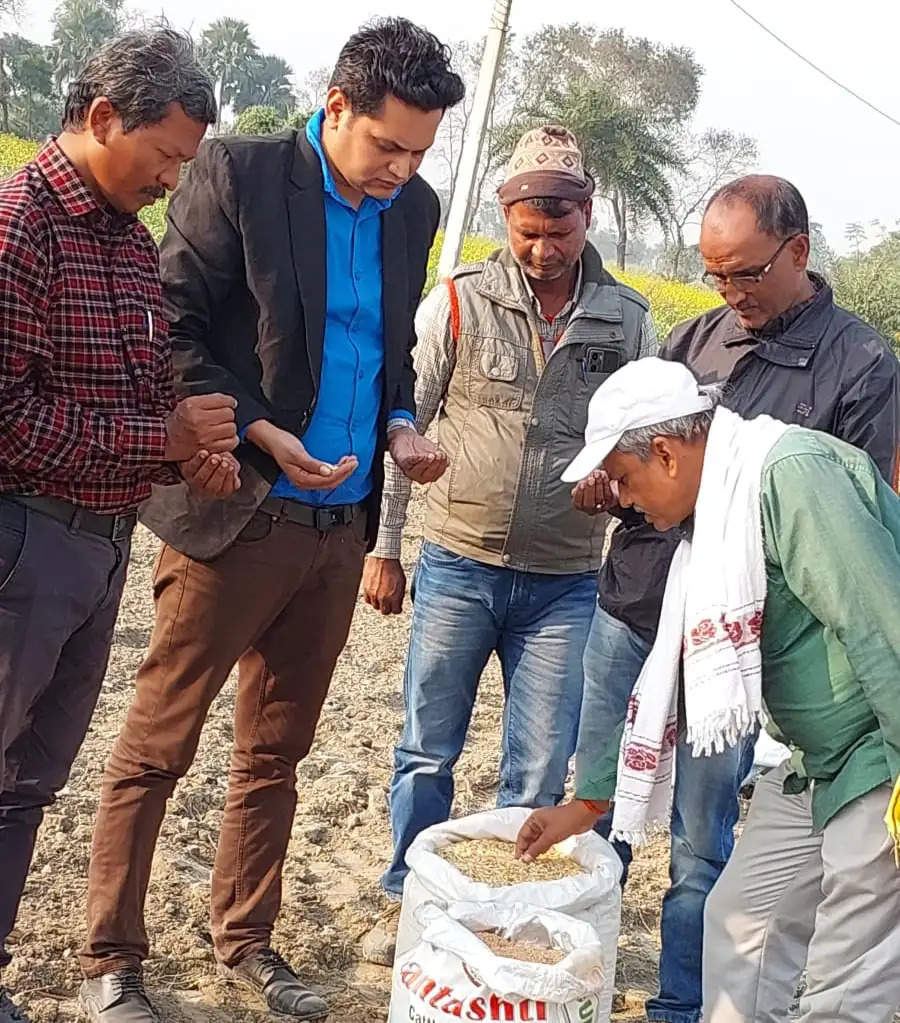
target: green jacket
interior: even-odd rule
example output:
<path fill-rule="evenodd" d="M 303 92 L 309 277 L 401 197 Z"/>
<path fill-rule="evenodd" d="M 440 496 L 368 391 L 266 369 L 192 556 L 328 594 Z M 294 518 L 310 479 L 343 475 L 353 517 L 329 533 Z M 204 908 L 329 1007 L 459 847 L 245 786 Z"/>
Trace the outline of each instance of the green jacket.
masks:
<path fill-rule="evenodd" d="M 784 740 L 803 751 L 803 778 L 793 775 L 785 786 L 795 791 L 812 779 L 814 824 L 819 829 L 851 801 L 900 775 L 900 502 L 867 454 L 825 433 L 797 429 L 787 432 L 768 454 L 761 480 L 761 506 L 768 589 L 762 636 L 763 694 L 774 725 Z M 576 791 L 579 798 L 610 799 L 614 791 L 621 725 L 596 757 L 576 765 Z"/>

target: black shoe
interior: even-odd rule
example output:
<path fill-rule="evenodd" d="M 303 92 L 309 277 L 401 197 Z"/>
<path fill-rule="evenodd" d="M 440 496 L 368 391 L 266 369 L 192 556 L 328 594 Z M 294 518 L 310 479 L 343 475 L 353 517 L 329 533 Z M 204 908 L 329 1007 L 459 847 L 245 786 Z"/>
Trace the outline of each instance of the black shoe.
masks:
<path fill-rule="evenodd" d="M 280 955 L 270 948 L 264 948 L 250 954 L 233 967 L 219 966 L 219 973 L 224 979 L 262 995 L 272 1011 L 292 1016 L 298 1019 L 310 1021 L 326 1019 L 329 1010 L 326 1002 L 305 987 L 296 974 Z"/>
<path fill-rule="evenodd" d="M 30 1023 L 28 1018 L 12 1001 L 9 996 L 8 991 L 4 988 L 0 986 L 0 1023 Z"/>
<path fill-rule="evenodd" d="M 144 989 L 141 971 L 134 969 L 123 969 L 84 980 L 79 991 L 79 1004 L 91 1023 L 160 1023 L 160 1018 L 150 1002 Z"/>

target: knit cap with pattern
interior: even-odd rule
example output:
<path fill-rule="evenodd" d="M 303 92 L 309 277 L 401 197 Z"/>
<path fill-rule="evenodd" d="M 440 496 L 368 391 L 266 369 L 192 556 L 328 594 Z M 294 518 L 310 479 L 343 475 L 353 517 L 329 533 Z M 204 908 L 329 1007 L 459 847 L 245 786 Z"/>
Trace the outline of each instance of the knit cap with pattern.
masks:
<path fill-rule="evenodd" d="M 507 167 L 506 179 L 497 192 L 501 202 L 505 206 L 528 198 L 557 198 L 583 202 L 590 198 L 594 190 L 594 180 L 585 172 L 582 154 L 577 139 L 568 129 L 559 125 L 546 125 L 526 132 L 518 142 Z"/>

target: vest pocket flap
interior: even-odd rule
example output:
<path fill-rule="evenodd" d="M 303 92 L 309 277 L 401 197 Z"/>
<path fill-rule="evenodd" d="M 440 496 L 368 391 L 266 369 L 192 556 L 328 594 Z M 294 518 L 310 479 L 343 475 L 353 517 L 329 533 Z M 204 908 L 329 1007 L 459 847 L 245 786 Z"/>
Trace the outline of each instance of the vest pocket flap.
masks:
<path fill-rule="evenodd" d="M 528 365 L 529 352 L 503 339 L 492 337 L 475 338 L 468 355 L 467 379 L 469 399 L 480 405 L 509 409 L 516 409 L 521 406 Z"/>
<path fill-rule="evenodd" d="M 518 377 L 520 361 L 520 354 L 516 347 L 498 339 L 484 339 L 480 359 L 480 368 L 482 375 L 491 380 L 506 382 L 514 381 Z"/>

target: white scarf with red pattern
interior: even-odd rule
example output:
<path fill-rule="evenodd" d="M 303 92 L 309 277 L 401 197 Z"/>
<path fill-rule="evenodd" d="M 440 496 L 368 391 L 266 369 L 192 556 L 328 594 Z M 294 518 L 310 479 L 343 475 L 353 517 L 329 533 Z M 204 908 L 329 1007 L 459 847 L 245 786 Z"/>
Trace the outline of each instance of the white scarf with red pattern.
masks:
<path fill-rule="evenodd" d="M 694 756 L 710 755 L 736 743 L 766 721 L 762 697 L 760 639 L 766 594 L 766 584 L 760 502 L 761 471 L 770 450 L 790 426 L 764 415 L 749 421 L 721 407 L 716 412 L 708 437 L 691 541 L 684 539 L 677 549 L 668 576 L 657 638 L 630 697 L 620 753 L 613 817 L 614 837 L 636 844 L 644 843 L 653 824 L 668 823 L 673 789 L 678 722 L 679 669 L 683 667 L 686 738 Z"/>

